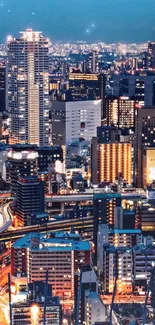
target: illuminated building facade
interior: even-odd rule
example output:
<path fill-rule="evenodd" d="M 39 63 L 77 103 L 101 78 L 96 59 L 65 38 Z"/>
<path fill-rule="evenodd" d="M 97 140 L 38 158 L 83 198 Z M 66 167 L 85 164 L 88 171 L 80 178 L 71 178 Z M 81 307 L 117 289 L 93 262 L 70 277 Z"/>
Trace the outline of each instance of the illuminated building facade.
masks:
<path fill-rule="evenodd" d="M 39 213 L 44 212 L 44 182 L 40 181 L 40 179 L 36 176 L 28 176 L 26 177 L 19 177 L 18 181 L 17 182 L 16 205 L 16 215 L 19 221 L 19 224 L 23 226 L 28 226 L 33 224 L 32 220 L 33 216 L 33 214 L 38 212 Z"/>
<path fill-rule="evenodd" d="M 144 203 L 139 206 L 137 206 L 136 215 L 136 227 L 137 229 L 141 229 L 143 234 L 148 235 L 150 235 L 154 237 L 155 239 L 155 206 L 150 203 Z"/>
<path fill-rule="evenodd" d="M 142 172 L 143 178 L 143 186 L 146 187 L 152 184 L 152 183 L 155 179 L 155 147 L 146 147 L 148 148 L 144 148 L 143 153 L 143 174 Z"/>
<path fill-rule="evenodd" d="M 106 244 L 104 245 L 103 262 L 103 281 L 104 291 L 106 294 L 113 293 L 115 279 L 117 275 L 117 288 L 116 286 L 117 293 L 132 293 L 133 290 L 132 285 L 133 287 L 132 274 L 132 251 L 129 249 L 124 248 L 126 247 L 121 247 L 115 248 L 115 247 L 111 245 Z"/>
<path fill-rule="evenodd" d="M 116 126 L 119 128 L 128 128 L 134 130 L 135 126 L 135 107 L 136 103 L 134 98 L 122 96 L 118 97 L 111 96 L 107 96 L 106 99 L 106 115 L 107 125 L 110 126 Z"/>
<path fill-rule="evenodd" d="M 12 305 L 12 325 L 18 325 L 22 323 L 28 325 L 36 325 L 43 324 L 44 320 L 44 302 L 41 302 L 41 298 L 40 301 L 35 302 L 31 301 L 22 302 L 14 303 Z M 53 297 L 49 298 L 49 296 L 46 303 L 46 311 L 45 313 L 46 325 L 61 325 L 62 323 L 62 315 L 60 302 L 58 297 Z"/>
<path fill-rule="evenodd" d="M 36 146 L 32 145 L 20 145 L 16 144 L 18 145 L 13 145 L 11 149 L 8 152 L 8 170 L 10 178 L 11 192 L 12 195 L 15 195 L 17 190 L 17 185 L 18 177 L 21 176 L 27 176 L 36 175 L 37 173 L 37 164 L 38 154 L 36 151 Z"/>
<path fill-rule="evenodd" d="M 130 249 L 135 245 L 140 245 L 142 241 L 142 234 L 140 229 L 117 229 L 109 230 L 109 226 L 106 224 L 99 224 L 98 230 L 97 241 L 97 265 L 99 274 L 101 275 L 103 274 L 104 266 L 103 259 L 104 253 L 103 255 L 104 245 L 107 244 L 112 245 L 116 248 L 122 247 Z"/>
<path fill-rule="evenodd" d="M 32 283 L 36 281 L 45 281 L 46 277 L 46 271 L 48 268 L 48 283 L 52 285 L 52 289 L 53 295 L 59 296 L 62 301 L 67 305 L 72 306 L 74 305 L 76 277 L 81 266 L 88 265 L 90 264 L 90 245 L 88 241 L 82 241 L 80 235 L 73 233 L 63 233 L 53 233 L 47 235 L 39 233 L 34 234 L 30 234 L 19 240 L 13 245 L 11 254 L 12 258 L 11 267 L 11 274 L 20 281 L 20 277 L 27 276 L 28 282 Z"/>
<path fill-rule="evenodd" d="M 155 111 L 154 113 L 155 108 L 153 107 L 144 107 L 146 108 L 139 109 L 137 113 L 136 134 L 135 160 L 135 176 L 136 186 L 140 188 L 146 185 L 148 180 L 149 181 L 154 177 L 154 171 L 151 160 L 154 152 L 149 149 L 145 149 L 148 148 L 155 147 Z M 145 161 L 148 165 L 147 164 L 148 170 L 144 169 L 145 163 Z M 144 151 L 146 153 L 146 157 L 144 153 Z"/>
<path fill-rule="evenodd" d="M 3 62 L 0 62 L 0 112 L 3 113 L 6 109 L 6 65 L 5 61 L 1 61 Z"/>
<path fill-rule="evenodd" d="M 11 139 L 11 143 L 25 143 L 36 144 L 40 146 L 48 145 L 49 139 L 49 81 L 48 48 L 48 39 L 45 39 L 40 32 L 35 32 L 29 29 L 22 33 L 21 38 L 17 39 L 10 39 L 7 45 L 8 47 L 8 109 L 11 119 L 10 135 Z"/>
<path fill-rule="evenodd" d="M 102 182 L 106 182 L 113 183 L 121 176 L 123 180 L 127 182 L 128 184 L 132 184 L 132 144 L 130 143 L 119 142 L 105 143 L 99 143 L 98 138 L 92 138 L 92 163 L 91 167 L 92 183 L 94 184 L 98 184 Z"/>

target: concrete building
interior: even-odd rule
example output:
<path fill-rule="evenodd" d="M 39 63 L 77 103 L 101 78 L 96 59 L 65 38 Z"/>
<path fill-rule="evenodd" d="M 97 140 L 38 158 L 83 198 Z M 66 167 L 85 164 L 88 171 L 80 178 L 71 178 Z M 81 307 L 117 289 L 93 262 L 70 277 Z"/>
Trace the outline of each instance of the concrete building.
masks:
<path fill-rule="evenodd" d="M 106 318 L 106 309 L 102 301 L 99 297 L 99 296 L 96 292 L 92 292 L 89 290 L 87 291 L 85 291 L 85 324 L 90 325 L 95 324 L 93 323 L 104 321 Z"/>
<path fill-rule="evenodd" d="M 27 278 L 28 282 L 45 281 L 46 277 L 46 271 L 48 268 L 48 283 L 52 285 L 53 296 L 59 296 L 65 307 L 69 309 L 74 306 L 74 299 L 78 289 L 78 281 L 76 281 L 81 266 L 90 264 L 90 245 L 88 241 L 82 241 L 80 236 L 75 233 L 68 233 L 63 232 L 59 233 L 51 233 L 46 234 L 36 233 L 31 233 L 15 242 L 11 251 L 11 273 L 14 278 L 20 282 L 23 277 Z"/>
<path fill-rule="evenodd" d="M 91 141 L 92 137 L 97 135 L 97 127 L 101 125 L 101 100 L 91 100 L 86 101 L 82 101 L 66 102 L 57 101 L 52 103 L 52 140 L 54 145 L 68 146 L 71 141 L 77 140 L 81 138 L 86 140 Z"/>
<path fill-rule="evenodd" d="M 108 294 L 109 293 L 113 293 L 114 285 L 116 277 L 117 279 L 117 293 L 132 293 L 133 280 L 132 277 L 132 250 L 124 247 L 120 247 L 116 248 L 114 246 L 107 244 L 104 245 L 103 262 L 103 282 L 104 292 Z"/>
<path fill-rule="evenodd" d="M 29 29 L 24 32 L 21 32 L 21 37 L 18 39 L 9 39 L 7 46 L 8 48 L 8 110 L 11 120 L 10 132 L 10 143 L 25 143 L 36 144 L 40 146 L 44 146 L 48 145 L 49 139 L 49 73 L 48 50 L 48 39 L 44 38 L 40 32 L 36 32 Z"/>
<path fill-rule="evenodd" d="M 104 268 L 103 259 L 103 255 L 104 245 L 107 244 L 113 245 L 115 248 L 124 247 L 130 249 L 135 245 L 140 245 L 142 241 L 142 235 L 141 230 L 137 229 L 119 229 L 109 230 L 109 226 L 106 224 L 99 224 L 97 238 L 98 236 L 97 245 L 97 265 L 99 274 L 103 274 L 103 266 Z"/>

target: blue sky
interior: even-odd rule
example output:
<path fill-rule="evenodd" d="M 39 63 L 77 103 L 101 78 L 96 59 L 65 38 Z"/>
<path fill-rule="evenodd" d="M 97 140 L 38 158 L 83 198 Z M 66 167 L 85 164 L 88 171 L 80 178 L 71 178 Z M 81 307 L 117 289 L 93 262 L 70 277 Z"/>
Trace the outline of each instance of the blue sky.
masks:
<path fill-rule="evenodd" d="M 120 41 L 129 42 L 138 42 L 150 40 L 155 40 L 155 0 L 0 0 L 0 42 L 5 40 L 7 34 L 10 34 L 14 36 L 18 36 L 18 31 L 23 30 L 28 27 L 43 31 L 44 35 L 54 40 L 60 40 L 64 41 L 71 40 L 85 40 L 89 42 L 100 40 L 108 43 Z"/>

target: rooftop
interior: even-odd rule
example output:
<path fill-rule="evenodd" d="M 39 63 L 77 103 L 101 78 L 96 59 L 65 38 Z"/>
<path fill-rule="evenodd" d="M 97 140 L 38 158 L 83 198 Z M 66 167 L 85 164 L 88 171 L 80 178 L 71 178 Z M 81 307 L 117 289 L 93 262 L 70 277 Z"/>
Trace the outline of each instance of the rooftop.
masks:
<path fill-rule="evenodd" d="M 51 233 L 45 234 L 39 233 L 30 233 L 16 241 L 13 245 L 13 248 L 28 248 L 32 251 L 48 251 L 79 251 L 89 251 L 90 249 L 90 243 L 87 241 L 83 241 L 79 235 L 72 233 L 66 233 L 61 232 L 59 233 Z"/>

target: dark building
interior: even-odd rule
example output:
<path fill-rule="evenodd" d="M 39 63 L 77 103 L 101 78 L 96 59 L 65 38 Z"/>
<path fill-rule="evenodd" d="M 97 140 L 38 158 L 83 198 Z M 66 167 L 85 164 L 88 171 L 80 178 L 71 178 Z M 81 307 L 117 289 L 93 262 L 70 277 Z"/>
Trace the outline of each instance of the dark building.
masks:
<path fill-rule="evenodd" d="M 115 220 L 117 213 L 117 211 L 119 215 L 119 210 L 122 211 L 121 202 L 122 201 L 121 194 L 117 193 L 95 193 L 93 199 L 94 208 L 93 215 L 93 239 L 95 246 L 95 252 L 97 252 L 97 241 L 98 225 L 102 223 L 103 224 L 107 224 L 109 225 L 109 229 L 114 229 L 115 225 Z"/>
<path fill-rule="evenodd" d="M 135 157 L 135 179 L 136 187 L 140 188 L 144 186 L 147 181 L 147 172 L 154 179 L 154 175 L 152 175 L 154 170 L 149 168 L 153 168 L 153 167 L 150 160 L 150 166 L 148 166 L 148 171 L 146 167 L 145 168 L 145 176 L 144 174 L 144 170 L 143 165 L 147 166 L 146 162 L 144 165 L 144 160 L 146 156 L 144 157 L 144 152 L 146 147 L 150 147 L 155 148 L 155 107 L 145 107 L 141 109 L 138 109 L 137 113 L 136 132 L 136 136 Z M 148 159 L 155 159 L 153 151 L 148 154 Z"/>
<path fill-rule="evenodd" d="M 154 106 L 155 104 L 155 71 L 153 70 L 146 70 L 144 71 L 135 71 L 134 75 L 128 74 L 127 73 L 116 75 L 113 76 L 113 95 L 116 96 L 123 96 L 132 97 L 134 96 L 136 101 L 138 105 L 143 106 Z"/>
<path fill-rule="evenodd" d="M 119 141 L 120 135 L 120 133 L 117 127 L 111 126 L 99 126 L 101 127 L 97 127 L 97 131 L 98 143 L 106 143 L 115 142 Z"/>
<path fill-rule="evenodd" d="M 153 205 L 148 203 L 144 203 L 137 207 L 136 212 L 136 228 L 142 230 L 143 235 L 151 235 L 154 239 L 155 237 L 155 204 Z"/>
<path fill-rule="evenodd" d="M 9 151 L 8 152 L 8 162 L 7 166 L 10 180 L 11 190 L 11 194 L 15 196 L 17 189 L 17 185 L 18 177 L 21 176 L 25 176 L 36 175 L 37 173 L 37 162 L 38 154 L 36 150 L 37 147 L 34 145 L 22 145 L 18 144 L 20 145 L 13 145 Z"/>
<path fill-rule="evenodd" d="M 52 146 L 50 147 L 39 147 L 37 148 L 38 156 L 38 172 L 43 172 L 48 171 L 49 164 L 54 163 L 58 160 L 62 162 L 63 162 L 63 151 L 61 147 L 62 146 Z"/>
<path fill-rule="evenodd" d="M 104 74 L 90 73 L 70 73 L 69 76 L 69 89 L 66 93 L 66 101 L 92 100 L 101 99 L 102 101 L 102 107 L 101 112 L 102 110 L 101 118 L 103 118 L 105 114 L 105 108 L 104 110 L 105 100 L 105 76 Z"/>
<path fill-rule="evenodd" d="M 3 113 L 6 109 L 6 66 L 5 61 L 1 61 L 3 62 L 0 62 L 0 113 Z"/>
<path fill-rule="evenodd" d="M 136 214 L 134 210 L 123 210 L 123 229 L 135 229 Z"/>
<path fill-rule="evenodd" d="M 16 214 L 20 224 L 24 226 L 27 226 L 33 224 L 32 220 L 32 215 L 38 212 L 40 212 L 38 213 L 44 212 L 44 182 L 40 181 L 38 177 L 36 176 L 28 176 L 24 177 L 19 177 L 17 184 L 17 188 L 16 199 L 17 197 L 16 206 Z M 37 221 L 37 218 L 34 219 Z"/>
<path fill-rule="evenodd" d="M 155 42 L 149 41 L 148 44 L 148 68 L 150 68 L 155 69 Z"/>

